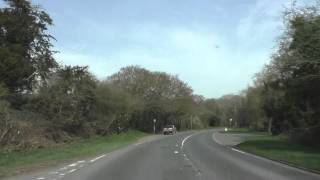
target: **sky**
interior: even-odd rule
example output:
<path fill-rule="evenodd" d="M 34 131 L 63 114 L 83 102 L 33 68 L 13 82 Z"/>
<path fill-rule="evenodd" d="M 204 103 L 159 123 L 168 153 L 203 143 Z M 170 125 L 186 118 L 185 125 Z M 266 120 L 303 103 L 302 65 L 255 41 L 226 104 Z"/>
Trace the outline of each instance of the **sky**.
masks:
<path fill-rule="evenodd" d="M 282 19 L 282 14 L 284 7 L 289 5 L 290 0 L 149 0 L 92 0 L 88 1 L 70 0 L 33 0 L 33 4 L 38 4 L 49 13 L 55 23 L 50 29 L 50 33 L 58 40 L 53 42 L 55 50 L 60 51 L 55 56 L 57 61 L 65 65 L 88 65 L 90 70 L 97 78 L 101 80 L 118 71 L 123 67 L 131 65 L 137 65 L 153 71 L 161 71 L 176 75 L 191 86 L 196 94 L 209 98 L 217 98 L 226 94 L 236 94 L 250 85 L 255 74 L 261 70 L 264 65 L 270 61 L 270 57 L 276 48 L 276 40 L 281 34 L 283 30 Z"/>

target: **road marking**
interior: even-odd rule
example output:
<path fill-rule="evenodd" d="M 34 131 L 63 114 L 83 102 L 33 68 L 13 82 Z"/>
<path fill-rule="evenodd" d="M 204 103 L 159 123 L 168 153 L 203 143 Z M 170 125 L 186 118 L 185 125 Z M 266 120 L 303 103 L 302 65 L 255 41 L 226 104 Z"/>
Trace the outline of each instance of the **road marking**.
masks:
<path fill-rule="evenodd" d="M 77 171 L 77 169 L 73 169 L 67 172 L 68 173 L 72 173 L 76 171 Z"/>
<path fill-rule="evenodd" d="M 84 160 L 79 161 L 77 162 L 78 164 L 87 162 Z"/>
<path fill-rule="evenodd" d="M 282 167 L 283 167 L 297 171 L 304 173 L 305 173 L 307 172 L 298 168 L 296 168 L 292 166 L 279 162 L 266 158 L 253 154 L 246 152 L 233 148 L 230 149 L 234 151 L 235 151 L 247 156 L 261 160 L 265 162 L 266 162 L 278 165 Z M 222 146 L 229 148 L 229 147 L 226 146 L 222 144 L 222 143 L 217 140 L 216 136 L 217 132 L 215 132 L 214 134 L 213 132 L 212 138 L 216 143 Z"/>
<path fill-rule="evenodd" d="M 176 154 L 180 153 L 178 151 L 174 151 L 175 155 Z"/>
<path fill-rule="evenodd" d="M 216 138 L 216 134 L 218 133 L 213 133 L 212 137 L 214 141 L 220 145 L 224 145 Z"/>
<path fill-rule="evenodd" d="M 180 145 L 176 144 L 175 146 L 178 147 Z"/>
<path fill-rule="evenodd" d="M 64 170 L 69 169 L 67 167 L 64 167 L 60 168 L 60 170 Z"/>
<path fill-rule="evenodd" d="M 103 155 L 102 155 L 91 160 L 89 161 L 92 163 L 106 156 L 106 154 L 105 154 Z"/>
<path fill-rule="evenodd" d="M 243 154 L 247 154 L 246 153 L 237 149 L 233 148 L 232 149 L 232 150 Z"/>
<path fill-rule="evenodd" d="M 49 173 L 51 175 L 58 174 L 58 172 L 54 171 Z"/>
<path fill-rule="evenodd" d="M 183 148 L 185 141 L 191 137 L 192 136 L 196 134 L 192 134 L 183 139 L 182 143 L 181 144 L 181 148 Z"/>
<path fill-rule="evenodd" d="M 74 163 L 67 166 L 73 167 L 77 165 L 79 163 Z"/>
<path fill-rule="evenodd" d="M 47 178 L 43 177 L 39 177 L 35 179 L 39 180 L 45 180 Z"/>
<path fill-rule="evenodd" d="M 62 176 L 66 176 L 65 175 L 64 173 L 62 173 L 58 175 Z"/>

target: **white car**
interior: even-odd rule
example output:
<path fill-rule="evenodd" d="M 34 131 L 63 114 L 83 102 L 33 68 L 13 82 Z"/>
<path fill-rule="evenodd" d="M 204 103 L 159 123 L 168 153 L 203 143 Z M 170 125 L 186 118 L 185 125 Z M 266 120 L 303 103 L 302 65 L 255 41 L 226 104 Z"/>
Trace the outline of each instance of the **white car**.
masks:
<path fill-rule="evenodd" d="M 168 135 L 171 134 L 172 135 L 176 133 L 177 131 L 175 126 L 173 125 L 168 125 L 164 127 L 163 132 L 164 135 Z"/>

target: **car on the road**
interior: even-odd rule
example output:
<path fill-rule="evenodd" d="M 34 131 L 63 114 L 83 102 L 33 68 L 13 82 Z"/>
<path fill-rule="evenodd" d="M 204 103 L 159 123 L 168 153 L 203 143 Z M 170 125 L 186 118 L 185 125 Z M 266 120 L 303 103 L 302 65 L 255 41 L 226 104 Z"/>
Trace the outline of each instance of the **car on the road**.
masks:
<path fill-rule="evenodd" d="M 168 125 L 164 127 L 163 132 L 164 135 L 170 135 L 171 134 L 172 135 L 176 133 L 177 131 L 175 126 L 173 125 Z"/>

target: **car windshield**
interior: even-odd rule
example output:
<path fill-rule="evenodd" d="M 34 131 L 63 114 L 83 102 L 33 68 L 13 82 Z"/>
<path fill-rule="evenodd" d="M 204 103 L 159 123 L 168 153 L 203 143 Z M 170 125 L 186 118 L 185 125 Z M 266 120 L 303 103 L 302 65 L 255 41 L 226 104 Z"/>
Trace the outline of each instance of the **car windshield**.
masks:
<path fill-rule="evenodd" d="M 165 128 L 174 128 L 174 126 L 172 125 L 169 125 L 165 126 Z"/>

